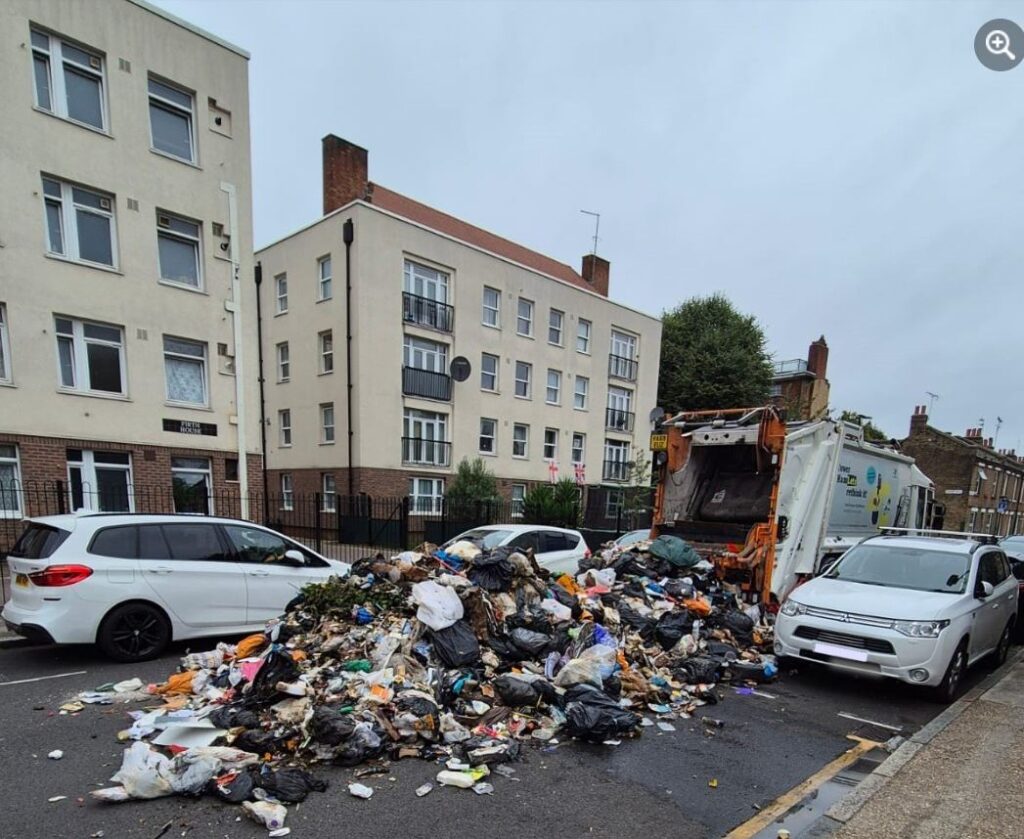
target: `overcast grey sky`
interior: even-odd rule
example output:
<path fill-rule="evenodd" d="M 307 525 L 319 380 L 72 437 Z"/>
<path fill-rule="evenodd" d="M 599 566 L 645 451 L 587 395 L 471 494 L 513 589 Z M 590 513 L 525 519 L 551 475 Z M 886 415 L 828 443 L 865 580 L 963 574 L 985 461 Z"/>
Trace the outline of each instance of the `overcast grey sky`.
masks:
<path fill-rule="evenodd" d="M 612 262 L 611 293 L 620 302 L 657 314 L 692 295 L 721 291 L 762 323 L 776 359 L 805 357 L 809 342 L 824 332 L 829 344 L 833 406 L 868 413 L 889 435 L 904 436 L 913 406 L 937 392 L 933 423 L 958 434 L 984 416 L 987 435 L 1003 417 L 998 446 L 1024 448 L 1024 391 L 1021 381 L 1024 238 L 1024 65 L 1003 74 L 984 69 L 973 54 L 974 33 L 988 19 L 1008 16 L 1024 26 L 1024 2 L 516 2 L 262 2 L 250 0 L 156 0 L 160 6 L 250 50 L 256 242 L 259 246 L 320 216 L 320 138 L 329 131 L 369 148 L 371 179 L 575 266 L 589 248 L 593 222 L 580 208 L 602 212 L 599 252 Z"/>

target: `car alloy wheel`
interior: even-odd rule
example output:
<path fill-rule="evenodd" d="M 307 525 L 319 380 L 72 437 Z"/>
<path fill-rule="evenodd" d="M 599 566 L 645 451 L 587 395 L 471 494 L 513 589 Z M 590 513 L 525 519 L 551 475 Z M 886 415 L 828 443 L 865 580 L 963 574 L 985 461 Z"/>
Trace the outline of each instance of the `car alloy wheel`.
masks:
<path fill-rule="evenodd" d="M 1007 660 L 1011 639 L 1011 627 L 1008 623 L 1001 636 L 994 658 L 995 666 L 1001 666 Z"/>
<path fill-rule="evenodd" d="M 950 663 L 946 678 L 945 698 L 948 702 L 952 702 L 955 698 L 964 672 L 966 661 L 966 650 L 962 644 L 956 650 Z"/>
<path fill-rule="evenodd" d="M 105 621 L 100 634 L 100 645 L 109 656 L 122 662 L 136 662 L 152 658 L 160 654 L 170 641 L 170 629 L 164 616 L 153 606 L 143 603 L 129 603 L 115 609 Z"/>

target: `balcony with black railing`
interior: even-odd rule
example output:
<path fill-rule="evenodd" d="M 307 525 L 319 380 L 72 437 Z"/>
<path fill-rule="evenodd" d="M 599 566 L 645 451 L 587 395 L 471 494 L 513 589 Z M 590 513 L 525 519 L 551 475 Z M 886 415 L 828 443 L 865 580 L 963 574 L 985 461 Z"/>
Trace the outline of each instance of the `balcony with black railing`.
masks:
<path fill-rule="evenodd" d="M 621 432 L 632 432 L 636 415 L 632 412 L 609 407 L 606 411 L 606 429 Z"/>
<path fill-rule="evenodd" d="M 452 380 L 449 375 L 429 370 L 403 366 L 402 371 L 402 391 L 404 395 L 440 401 L 450 401 L 452 396 Z"/>
<path fill-rule="evenodd" d="M 454 306 L 428 298 L 404 292 L 403 297 L 403 322 L 423 326 L 448 333 L 452 332 L 454 323 Z"/>
<path fill-rule="evenodd" d="M 609 356 L 609 376 L 615 378 L 630 381 L 636 381 L 638 364 L 634 359 L 628 357 L 611 354 Z"/>
<path fill-rule="evenodd" d="M 408 437 L 402 437 L 402 456 L 403 464 L 424 466 L 449 467 L 451 463 L 451 443 L 426 438 Z"/>
<path fill-rule="evenodd" d="M 623 482 L 628 480 L 629 465 L 626 461 L 618 460 L 604 460 L 603 467 L 602 477 L 604 481 L 616 481 Z"/>

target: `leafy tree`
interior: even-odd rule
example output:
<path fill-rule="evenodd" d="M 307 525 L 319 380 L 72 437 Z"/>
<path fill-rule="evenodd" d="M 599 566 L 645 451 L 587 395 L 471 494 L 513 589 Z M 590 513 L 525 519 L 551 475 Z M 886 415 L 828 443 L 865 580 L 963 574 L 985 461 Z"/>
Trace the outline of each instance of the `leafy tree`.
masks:
<path fill-rule="evenodd" d="M 891 438 L 871 422 L 870 419 L 863 415 L 851 410 L 844 410 L 841 414 L 840 419 L 858 426 L 862 427 L 865 439 L 869 441 L 887 441 Z"/>
<path fill-rule="evenodd" d="M 457 517 L 464 514 L 474 517 L 474 511 L 484 505 L 497 502 L 499 498 L 498 486 L 495 476 L 487 467 L 481 457 L 471 460 L 465 458 L 459 463 L 455 475 L 450 481 L 445 497 L 450 516 Z"/>
<path fill-rule="evenodd" d="M 538 484 L 528 490 L 524 498 L 523 507 L 523 516 L 525 523 L 565 527 L 578 527 L 581 516 L 580 489 L 572 479 L 564 478 L 553 484 Z"/>
<path fill-rule="evenodd" d="M 664 313 L 658 403 L 669 411 L 745 407 L 765 404 L 769 394 L 773 370 L 763 331 L 754 317 L 740 313 L 725 296 L 717 294 L 707 297 L 695 297 Z"/>

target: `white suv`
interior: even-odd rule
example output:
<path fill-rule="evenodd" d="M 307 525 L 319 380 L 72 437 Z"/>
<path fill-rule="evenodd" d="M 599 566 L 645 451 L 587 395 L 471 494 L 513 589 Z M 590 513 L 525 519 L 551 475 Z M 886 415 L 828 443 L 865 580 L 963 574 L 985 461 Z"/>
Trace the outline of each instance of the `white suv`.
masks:
<path fill-rule="evenodd" d="M 171 641 L 217 634 L 239 634 L 262 629 L 267 620 L 279 616 L 304 585 L 347 574 L 349 565 L 322 556 L 272 530 L 251 523 L 232 519 L 181 515 L 86 514 L 32 518 L 7 558 L 12 579 L 11 596 L 1 614 L 8 628 L 29 638 L 56 643 L 96 643 L 111 658 L 121 661 L 140 661 L 158 656 Z"/>
<path fill-rule="evenodd" d="M 775 626 L 775 653 L 779 656 L 815 661 L 832 667 L 895 678 L 917 685 L 930 686 L 939 701 L 953 701 L 966 668 L 988 655 L 1001 664 L 1006 658 L 1017 613 L 1018 587 L 1005 554 L 991 537 L 960 534 L 941 537 L 908 535 L 873 536 L 850 549 L 828 571 L 794 590 L 781 608 Z"/>

